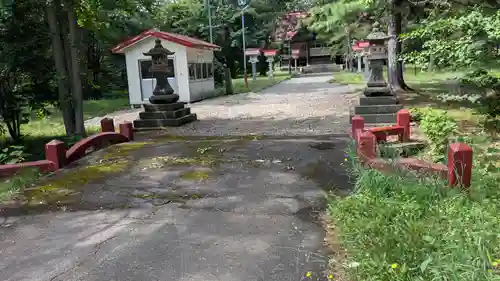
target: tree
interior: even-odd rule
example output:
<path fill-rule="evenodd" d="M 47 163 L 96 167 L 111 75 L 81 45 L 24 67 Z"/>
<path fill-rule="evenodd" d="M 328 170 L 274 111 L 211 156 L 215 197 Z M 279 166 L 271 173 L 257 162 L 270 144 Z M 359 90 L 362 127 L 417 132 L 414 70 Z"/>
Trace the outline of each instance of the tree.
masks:
<path fill-rule="evenodd" d="M 353 66 L 350 62 L 352 55 L 352 45 L 355 40 L 362 40 L 369 33 L 369 22 L 365 15 L 371 8 L 361 1 L 343 0 L 335 2 L 313 8 L 310 12 L 310 16 L 305 22 L 308 28 L 318 33 L 320 37 L 327 39 L 333 45 L 332 49 L 332 53 L 343 53 L 349 69 Z"/>
<path fill-rule="evenodd" d="M 46 6 L 47 20 L 51 35 L 52 47 L 55 65 L 56 73 L 55 77 L 57 82 L 59 103 L 59 108 L 62 112 L 66 133 L 68 135 L 73 135 L 76 131 L 75 124 L 73 103 L 70 95 L 68 74 L 65 62 L 66 58 L 62 40 L 62 36 L 57 17 L 57 10 L 60 6 L 58 0 L 51 0 Z"/>
<path fill-rule="evenodd" d="M 47 52 L 50 42 L 43 24 L 45 19 L 37 11 L 44 7 L 36 1 L 6 2 L 0 10 L 0 110 L 1 120 L 5 125 L 13 141 L 20 141 L 22 136 L 20 129 L 21 123 L 25 122 L 28 114 L 43 108 L 44 102 L 53 100 L 54 90 L 51 86 L 51 74 L 53 70 L 49 62 L 49 57 Z"/>

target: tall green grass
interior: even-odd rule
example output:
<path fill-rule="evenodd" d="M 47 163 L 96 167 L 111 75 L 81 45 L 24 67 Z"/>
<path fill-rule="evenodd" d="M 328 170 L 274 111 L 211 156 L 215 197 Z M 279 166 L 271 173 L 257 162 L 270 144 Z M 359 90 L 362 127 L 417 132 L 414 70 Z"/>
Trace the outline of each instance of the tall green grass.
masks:
<path fill-rule="evenodd" d="M 358 164 L 356 158 L 352 157 L 352 173 L 357 179 L 354 193 L 346 198 L 331 198 L 329 205 L 329 213 L 335 222 L 337 231 L 343 246 L 348 254 L 348 263 L 360 264 L 349 270 L 351 281 L 397 281 L 434 280 L 473 281 L 500 280 L 500 200 L 500 188 L 496 177 L 475 170 L 472 188 L 467 192 L 462 192 L 457 188 L 450 188 L 442 181 L 432 178 L 412 176 L 411 174 L 397 173 L 390 175 L 383 174 L 375 170 L 365 169 Z"/>

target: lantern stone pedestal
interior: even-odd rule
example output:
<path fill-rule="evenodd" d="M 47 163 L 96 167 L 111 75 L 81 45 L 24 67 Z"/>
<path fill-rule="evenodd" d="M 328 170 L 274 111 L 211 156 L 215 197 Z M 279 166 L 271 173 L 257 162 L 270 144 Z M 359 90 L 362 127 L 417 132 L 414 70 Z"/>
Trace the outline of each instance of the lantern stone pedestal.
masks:
<path fill-rule="evenodd" d="M 156 39 L 154 48 L 143 55 L 152 57 L 152 64 L 151 71 L 156 81 L 156 86 L 153 92 L 153 96 L 149 97 L 150 104 L 144 104 L 144 112 L 139 113 L 139 120 L 134 120 L 134 127 L 138 130 L 149 130 L 160 129 L 164 127 L 173 127 L 180 126 L 198 119 L 196 115 L 191 113 L 190 108 L 186 108 L 184 102 L 178 102 L 179 96 L 175 94 L 168 81 L 168 72 L 172 71 L 168 64 L 168 56 L 174 54 L 161 45 L 161 40 Z"/>
<path fill-rule="evenodd" d="M 384 63 L 387 59 L 387 51 L 385 44 L 389 37 L 384 33 L 379 30 L 379 24 L 374 22 L 372 31 L 366 38 L 369 43 L 366 52 L 370 67 L 370 71 L 367 86 L 363 91 L 364 97 L 360 97 L 360 105 L 355 107 L 353 112 L 351 112 L 351 116 L 358 115 L 362 116 L 367 124 L 392 124 L 396 122 L 397 116 L 397 112 L 403 108 L 389 86 L 384 79 L 383 70 Z"/>

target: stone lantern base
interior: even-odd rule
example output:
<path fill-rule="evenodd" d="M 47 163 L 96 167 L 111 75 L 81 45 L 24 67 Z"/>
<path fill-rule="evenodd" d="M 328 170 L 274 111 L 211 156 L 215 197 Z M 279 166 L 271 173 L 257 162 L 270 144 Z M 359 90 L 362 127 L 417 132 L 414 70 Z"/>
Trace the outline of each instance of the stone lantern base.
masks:
<path fill-rule="evenodd" d="M 387 95 L 383 96 L 368 96 L 360 97 L 359 101 L 360 105 L 355 107 L 353 112 L 351 112 L 351 116 L 358 115 L 362 116 L 365 120 L 365 124 L 392 124 L 396 123 L 397 116 L 397 112 L 403 108 L 403 105 L 401 105 L 396 97 L 391 95 Z"/>
<path fill-rule="evenodd" d="M 386 86 L 384 87 L 368 87 L 363 90 L 363 94 L 367 97 L 387 96 L 393 96 L 393 94 L 390 88 Z"/>
<path fill-rule="evenodd" d="M 197 120 L 196 114 L 191 114 L 190 108 L 186 108 L 184 102 L 173 102 L 175 103 L 161 104 L 145 104 L 144 107 L 145 111 L 138 114 L 140 119 L 134 121 L 134 127 L 139 130 L 151 130 L 160 129 L 164 127 L 175 127 L 183 125 Z"/>

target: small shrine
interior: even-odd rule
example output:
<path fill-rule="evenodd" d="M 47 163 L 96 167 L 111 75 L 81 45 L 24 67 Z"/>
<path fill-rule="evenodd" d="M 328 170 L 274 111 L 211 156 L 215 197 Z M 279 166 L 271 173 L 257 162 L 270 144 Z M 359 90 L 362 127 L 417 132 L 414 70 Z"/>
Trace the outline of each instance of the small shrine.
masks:
<path fill-rule="evenodd" d="M 160 39 L 163 47 L 171 51 L 168 55 L 168 71 L 167 73 L 169 86 L 179 97 L 179 101 L 189 103 L 209 98 L 215 96 L 214 64 L 214 51 L 220 50 L 219 46 L 204 41 L 199 39 L 178 34 L 161 31 L 157 29 L 150 29 L 126 40 L 114 47 L 111 51 L 116 54 L 123 54 L 125 58 L 128 88 L 129 102 L 131 106 L 135 107 L 150 103 L 150 98 L 153 94 L 157 82 L 151 71 L 153 64 L 151 57 L 145 55 L 154 43 L 156 39 Z"/>

